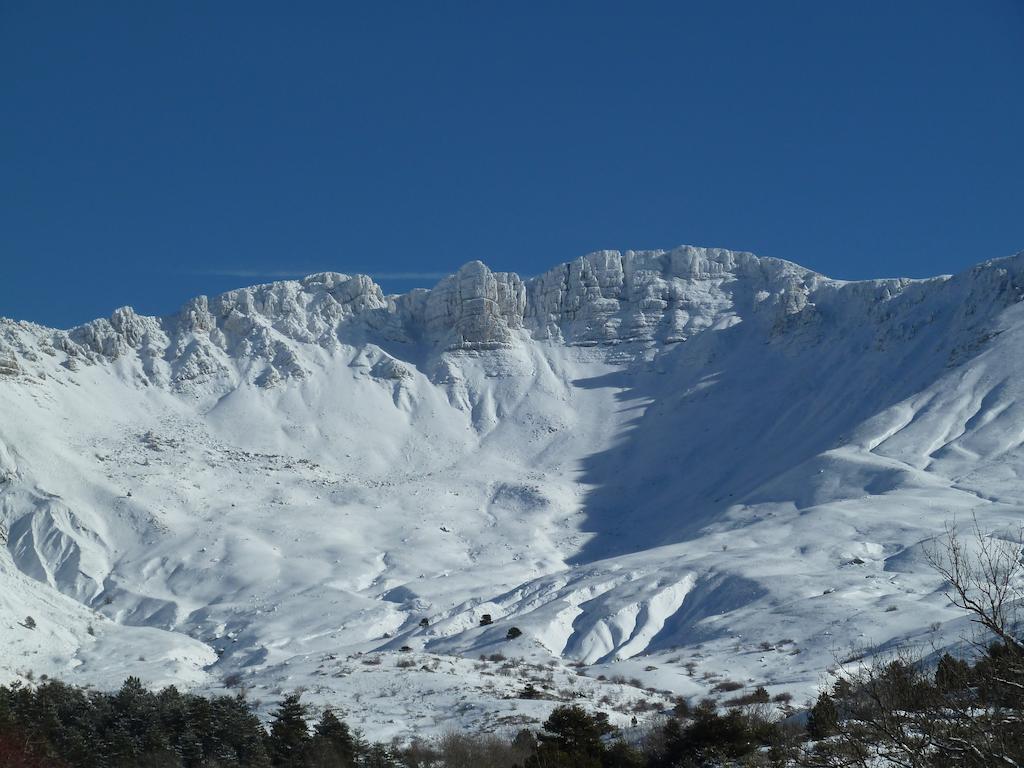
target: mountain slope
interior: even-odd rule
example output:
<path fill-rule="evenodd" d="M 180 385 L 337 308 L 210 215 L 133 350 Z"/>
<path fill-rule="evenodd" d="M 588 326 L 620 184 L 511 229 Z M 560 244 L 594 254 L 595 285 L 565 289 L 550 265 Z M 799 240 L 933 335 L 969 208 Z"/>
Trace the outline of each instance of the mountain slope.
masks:
<path fill-rule="evenodd" d="M 126 673 L 211 687 L 241 680 L 264 698 L 297 686 L 352 711 L 374 735 L 433 729 L 458 696 L 474 689 L 459 715 L 470 724 L 502 722 L 515 708 L 487 687 L 488 669 L 450 661 L 455 686 L 430 703 L 436 674 L 358 662 L 359 653 L 416 654 L 426 668 L 452 656 L 496 653 L 593 665 L 584 674 L 622 674 L 691 696 L 711 688 L 717 673 L 801 694 L 815 686 L 834 655 L 914 637 L 953 640 L 963 628 L 921 558 L 922 546 L 952 518 L 976 514 L 986 527 L 1002 527 L 1020 518 L 1024 488 L 1018 476 L 1024 430 L 1018 389 L 1024 363 L 1024 255 L 985 263 L 956 277 L 838 282 L 786 262 L 719 250 L 685 247 L 666 252 L 596 253 L 527 280 L 472 262 L 431 290 L 386 297 L 369 278 L 328 273 L 195 299 L 173 317 L 141 317 L 127 308 L 69 332 L 0 320 L 0 493 L 9 546 L 0 556 L 0 576 L 9 584 L 5 636 L 34 649 L 33 670 L 113 685 Z M 25 669 L 22 657 L 7 660 L 8 675 Z M 22 614 L 36 616 L 37 630 L 21 627 Z M 506 642 L 511 625 L 525 634 Z"/>

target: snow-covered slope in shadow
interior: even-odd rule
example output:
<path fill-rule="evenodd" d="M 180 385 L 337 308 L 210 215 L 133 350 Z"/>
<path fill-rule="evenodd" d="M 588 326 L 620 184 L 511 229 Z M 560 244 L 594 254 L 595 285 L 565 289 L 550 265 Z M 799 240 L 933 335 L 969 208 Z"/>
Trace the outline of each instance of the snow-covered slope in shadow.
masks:
<path fill-rule="evenodd" d="M 1024 255 L 983 264 L 953 278 L 842 283 L 788 263 L 734 252 L 686 247 L 667 252 L 596 253 L 528 280 L 472 262 L 432 290 L 387 297 L 367 277 L 328 273 L 196 299 L 170 318 L 140 317 L 127 308 L 70 332 L 0 320 L 0 497 L 8 537 L 0 577 L 28 596 L 11 607 L 6 634 L 24 641 L 23 609 L 54 631 L 39 642 L 35 671 L 114 683 L 127 672 L 209 686 L 234 677 L 267 696 L 281 688 L 314 687 L 319 698 L 347 704 L 361 684 L 348 678 L 319 686 L 333 658 L 355 653 L 512 654 L 576 661 L 690 695 L 711 687 L 716 672 L 800 693 L 816 684 L 838 650 L 955 635 L 960 626 L 916 552 L 952 518 L 975 514 L 990 528 L 1019 519 L 1024 491 L 1021 482 Z M 395 733 L 384 702 L 359 701 L 368 729 Z M 142 631 L 161 638 L 157 656 L 126 650 Z M 480 714 L 504 709 L 481 694 Z"/>

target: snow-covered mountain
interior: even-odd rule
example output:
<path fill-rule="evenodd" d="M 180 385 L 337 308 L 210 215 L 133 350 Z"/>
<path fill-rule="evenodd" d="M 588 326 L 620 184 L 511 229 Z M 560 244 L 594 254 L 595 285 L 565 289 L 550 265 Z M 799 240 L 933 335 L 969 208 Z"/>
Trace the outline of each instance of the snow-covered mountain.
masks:
<path fill-rule="evenodd" d="M 0 667 L 7 678 L 34 672 L 110 688 L 131 672 L 156 685 L 245 686 L 268 705 L 280 691 L 305 687 L 310 701 L 331 702 L 376 737 L 437 729 L 456 718 L 473 727 L 542 715 L 552 702 L 509 699 L 529 676 L 623 717 L 636 700 L 660 698 L 635 685 L 700 696 L 725 678 L 805 697 L 837 659 L 906 641 L 952 643 L 965 629 L 921 554 L 948 521 L 976 516 L 990 530 L 1019 521 L 1024 507 L 1024 254 L 987 262 L 954 277 L 841 282 L 781 260 L 715 249 L 682 247 L 672 251 L 594 253 L 528 280 L 472 262 L 433 288 L 390 297 L 367 277 L 325 273 L 193 299 L 172 317 L 143 317 L 128 309 L 68 331 L 0 319 L 0 496 L 8 546 L 0 555 Z M 528 662 L 474 661 L 498 653 Z"/>

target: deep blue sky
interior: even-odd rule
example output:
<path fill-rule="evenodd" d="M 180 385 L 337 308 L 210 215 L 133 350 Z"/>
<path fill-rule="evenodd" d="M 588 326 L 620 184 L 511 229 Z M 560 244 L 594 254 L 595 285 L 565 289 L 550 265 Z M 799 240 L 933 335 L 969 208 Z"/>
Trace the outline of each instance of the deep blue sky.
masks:
<path fill-rule="evenodd" d="M 390 292 L 427 284 L 471 258 L 530 275 L 594 249 L 716 245 L 790 259 L 840 278 L 946 273 L 1024 248 L 1024 3 L 1019 0 L 830 2 L 448 3 L 60 2 L 0 0 L 0 314 L 67 327 L 128 303 L 148 313 L 168 313 L 193 295 L 325 269 L 374 273 Z"/>

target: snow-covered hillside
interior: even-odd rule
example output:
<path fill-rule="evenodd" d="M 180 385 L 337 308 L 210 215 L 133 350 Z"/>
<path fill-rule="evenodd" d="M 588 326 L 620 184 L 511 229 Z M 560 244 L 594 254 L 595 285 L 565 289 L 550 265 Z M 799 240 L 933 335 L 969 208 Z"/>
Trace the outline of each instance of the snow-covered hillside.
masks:
<path fill-rule="evenodd" d="M 332 702 L 375 737 L 435 731 L 454 718 L 471 727 L 540 718 L 553 702 L 510 699 L 531 678 L 554 698 L 581 698 L 625 721 L 638 700 L 665 701 L 635 684 L 696 697 L 727 678 L 804 698 L 837 658 L 906 641 L 952 643 L 966 628 L 922 558 L 923 547 L 950 519 L 976 515 L 987 529 L 1015 523 L 1024 509 L 1024 253 L 948 277 L 840 283 L 788 262 L 721 250 L 682 247 L 671 251 L 595 253 L 528 280 L 472 262 L 431 290 L 387 297 L 368 277 L 326 273 L 194 299 L 172 317 L 142 317 L 128 308 L 68 332 L 0 319 L 0 500 L 8 545 L 0 555 L 0 666 L 5 676 L 46 674 L 111 688 L 130 672 L 157 686 L 240 687 L 270 705 L 281 691 L 306 687 L 310 702 Z"/>

